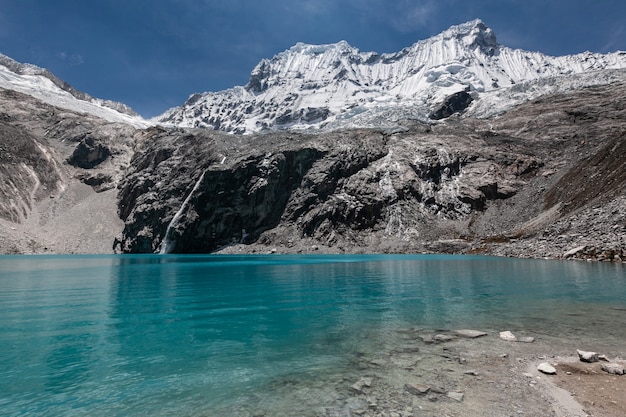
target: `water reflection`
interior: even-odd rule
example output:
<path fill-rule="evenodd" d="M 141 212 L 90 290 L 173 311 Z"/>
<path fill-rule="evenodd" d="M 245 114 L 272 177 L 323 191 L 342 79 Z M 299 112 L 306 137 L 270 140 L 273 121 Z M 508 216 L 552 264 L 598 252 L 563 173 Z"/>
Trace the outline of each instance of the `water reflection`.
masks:
<path fill-rule="evenodd" d="M 626 270 L 620 265 L 452 256 L 268 256 L 246 257 L 220 256 L 149 256 L 80 257 L 0 258 L 0 407 L 11 415 L 87 415 L 142 414 L 210 415 L 231 404 L 251 401 L 261 387 L 292 374 L 312 381 L 325 374 L 340 374 L 354 367 L 355 358 L 387 348 L 399 328 L 439 329 L 474 328 L 491 331 L 510 330 L 539 335 L 602 340 L 608 347 L 623 344 L 626 301 Z"/>

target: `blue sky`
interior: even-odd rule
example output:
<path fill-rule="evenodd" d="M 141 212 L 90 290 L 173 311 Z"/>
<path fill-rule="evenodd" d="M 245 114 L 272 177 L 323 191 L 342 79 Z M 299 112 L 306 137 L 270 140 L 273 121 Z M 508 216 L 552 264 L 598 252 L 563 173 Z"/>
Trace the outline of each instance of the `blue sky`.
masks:
<path fill-rule="evenodd" d="M 75 87 L 96 97 L 124 102 L 149 118 L 183 102 L 191 93 L 220 90 L 247 83 L 250 71 L 263 58 L 269 58 L 298 42 L 320 44 L 345 40 L 362 51 L 393 52 L 436 34 L 452 25 L 479 18 L 494 30 L 500 43 L 507 46 L 557 55 L 589 51 L 602 53 L 626 49 L 626 0 L 0 0 L 0 52 L 22 62 L 28 62 L 47 68 Z"/>

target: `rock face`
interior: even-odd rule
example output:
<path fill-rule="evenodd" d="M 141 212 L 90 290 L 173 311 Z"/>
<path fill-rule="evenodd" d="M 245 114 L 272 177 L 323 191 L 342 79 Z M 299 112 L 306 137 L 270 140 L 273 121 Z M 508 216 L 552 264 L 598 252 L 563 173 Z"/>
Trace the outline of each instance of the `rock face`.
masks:
<path fill-rule="evenodd" d="M 446 100 L 436 109 L 429 115 L 429 118 L 435 120 L 440 120 L 451 116 L 456 113 L 459 113 L 466 109 L 471 103 L 473 99 L 471 95 L 468 91 L 460 91 L 446 98 Z"/>
<path fill-rule="evenodd" d="M 438 122 L 399 118 L 395 129 L 352 129 L 311 134 L 284 131 L 245 136 L 232 135 L 210 130 L 154 127 L 142 130 L 52 106 L 21 93 L 0 89 L 0 223 L 7 230 L 0 238 L 3 252 L 46 252 L 51 237 L 61 252 L 65 242 L 76 241 L 72 249 L 91 246 L 96 239 L 121 252 L 309 253 L 437 252 L 619 261 L 626 260 L 626 83 L 626 71 L 618 82 L 540 98 L 489 119 L 451 117 Z M 321 118 L 325 115 L 312 107 L 296 117 Z M 264 92 L 264 71 L 256 88 Z M 98 219 L 116 217 L 104 224 Z"/>
<path fill-rule="evenodd" d="M 116 244 L 120 252 L 201 252 L 224 251 L 249 252 L 275 250 L 282 252 L 403 252 L 510 253 L 517 256 L 560 257 L 572 247 L 584 245 L 586 249 L 568 253 L 568 257 L 579 257 L 592 251 L 604 250 L 623 258 L 625 231 L 619 219 L 626 219 L 625 198 L 624 155 L 620 150 L 625 142 L 624 83 L 598 87 L 530 102 L 492 120 L 466 119 L 427 124 L 406 120 L 401 130 L 353 130 L 310 135 L 285 132 L 242 137 L 203 130 L 150 129 L 144 132 L 119 192 L 119 213 L 126 225 Z M 592 242 L 577 240 L 573 235 L 590 236 L 588 216 L 567 238 L 542 232 L 583 214 L 595 204 L 610 206 L 613 219 L 592 233 L 615 233 L 615 244 L 608 245 L 605 235 Z M 586 186 L 585 177 L 597 178 L 597 187 L 584 197 L 574 191 Z"/>
<path fill-rule="evenodd" d="M 95 196 L 94 194 L 114 189 L 123 176 L 131 157 L 135 131 L 134 127 L 124 124 L 111 123 L 99 118 L 58 108 L 16 91 L 0 89 L 0 230 L 0 250 L 4 253 L 77 252 L 110 251 L 113 238 L 118 231 L 120 222 L 115 215 L 115 197 Z"/>
<path fill-rule="evenodd" d="M 507 171 L 507 160 L 515 156 L 500 155 L 497 159 L 487 160 L 471 149 L 471 139 L 459 140 L 455 147 L 447 147 L 439 136 L 413 130 L 403 134 L 390 134 L 378 131 L 363 130 L 319 135 L 263 135 L 243 140 L 233 147 L 233 137 L 205 132 L 164 132 L 150 139 L 150 146 L 137 152 L 131 163 L 133 167 L 120 189 L 120 216 L 126 220 L 126 228 L 119 241 L 119 249 L 126 252 L 141 252 L 161 250 L 176 252 L 210 252 L 231 244 L 260 242 L 287 245 L 288 241 L 308 239 L 330 247 L 341 245 L 367 247 L 386 236 L 410 246 L 411 238 L 426 234 L 438 236 L 437 228 L 467 221 L 472 212 L 484 210 L 488 201 L 507 198 L 515 194 L 519 175 Z"/>

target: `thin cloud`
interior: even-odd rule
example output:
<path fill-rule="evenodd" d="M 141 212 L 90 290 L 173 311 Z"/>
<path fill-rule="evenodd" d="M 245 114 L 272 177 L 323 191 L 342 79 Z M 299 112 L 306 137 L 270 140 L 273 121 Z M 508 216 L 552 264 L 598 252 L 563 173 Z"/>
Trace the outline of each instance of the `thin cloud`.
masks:
<path fill-rule="evenodd" d="M 297 1 L 290 2 L 285 6 L 285 10 L 289 13 L 293 13 L 309 15 L 319 15 L 326 14 L 332 11 L 336 3 L 331 0 L 301 0 Z"/>
<path fill-rule="evenodd" d="M 403 33 L 407 33 L 424 28 L 438 11 L 438 4 L 433 0 L 403 0 L 392 2 L 385 0 L 350 0 L 351 6 L 358 10 L 362 17 L 368 20 L 374 20 L 390 27 L 397 32 Z"/>
<path fill-rule="evenodd" d="M 63 52 L 58 52 L 56 55 L 60 60 L 66 63 L 71 67 L 82 65 L 84 62 L 84 58 L 82 55 L 78 54 L 69 54 L 65 52 L 61 51 Z"/>
<path fill-rule="evenodd" d="M 421 28 L 425 26 L 436 12 L 437 11 L 437 7 L 433 1 L 421 2 L 417 4 L 409 1 L 403 1 L 401 3 L 399 12 L 391 22 L 398 32 L 410 32 Z"/>
<path fill-rule="evenodd" d="M 624 36 L 625 29 L 625 25 L 622 24 L 613 32 L 610 38 L 602 48 L 600 52 L 606 53 L 615 51 L 616 45 L 623 40 Z"/>

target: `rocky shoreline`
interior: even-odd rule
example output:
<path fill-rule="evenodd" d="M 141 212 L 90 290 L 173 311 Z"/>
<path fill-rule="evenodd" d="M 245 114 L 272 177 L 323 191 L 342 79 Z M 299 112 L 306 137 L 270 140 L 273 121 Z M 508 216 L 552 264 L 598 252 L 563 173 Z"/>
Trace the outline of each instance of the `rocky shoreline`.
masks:
<path fill-rule="evenodd" d="M 468 416 L 473 417 L 520 416 L 619 417 L 626 413 L 626 399 L 623 395 L 626 385 L 626 376 L 603 371 L 600 363 L 591 363 L 581 360 L 576 350 L 566 351 L 573 342 L 541 335 L 520 337 L 516 342 L 499 336 L 497 332 L 486 332 L 474 330 L 441 331 L 416 328 L 396 330 L 377 350 L 356 352 L 350 371 L 340 375 L 330 375 L 320 380 L 307 379 L 294 375 L 277 380 L 244 405 L 223 411 L 234 416 L 285 416 L 294 414 L 319 417 L 361 416 L 366 417 Z M 622 369 L 626 362 L 618 357 L 606 363 Z"/>

